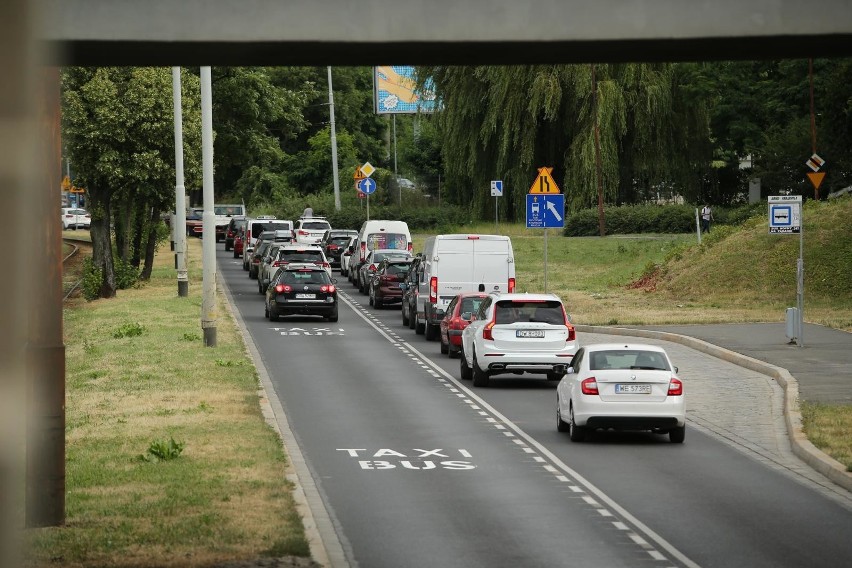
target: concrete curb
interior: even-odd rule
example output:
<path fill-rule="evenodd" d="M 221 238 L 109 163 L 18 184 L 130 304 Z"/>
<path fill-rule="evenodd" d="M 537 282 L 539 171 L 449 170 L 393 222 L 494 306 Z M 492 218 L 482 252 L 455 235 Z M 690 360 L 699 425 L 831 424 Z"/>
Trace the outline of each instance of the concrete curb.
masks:
<path fill-rule="evenodd" d="M 578 331 L 616 335 L 652 338 L 680 344 L 773 378 L 782 386 L 784 393 L 784 417 L 793 452 L 798 457 L 815 470 L 848 491 L 852 491 L 852 473 L 848 472 L 845 466 L 820 450 L 808 440 L 802 429 L 802 419 L 799 407 L 799 393 L 798 382 L 786 369 L 731 351 L 696 338 L 668 332 L 601 326 L 575 325 Z"/>

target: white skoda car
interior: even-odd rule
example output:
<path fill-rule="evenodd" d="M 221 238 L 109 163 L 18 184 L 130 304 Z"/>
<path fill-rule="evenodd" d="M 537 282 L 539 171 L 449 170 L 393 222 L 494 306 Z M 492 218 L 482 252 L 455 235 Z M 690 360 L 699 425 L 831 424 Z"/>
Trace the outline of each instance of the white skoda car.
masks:
<path fill-rule="evenodd" d="M 665 350 L 655 345 L 628 343 L 588 345 L 577 352 L 567 373 L 557 387 L 557 429 L 561 432 L 569 432 L 571 441 L 578 442 L 583 440 L 588 432 L 597 429 L 634 430 L 647 430 L 668 435 L 672 443 L 683 443 L 685 435 L 685 408 L 683 383 L 677 376 L 677 367 L 673 366 Z"/>

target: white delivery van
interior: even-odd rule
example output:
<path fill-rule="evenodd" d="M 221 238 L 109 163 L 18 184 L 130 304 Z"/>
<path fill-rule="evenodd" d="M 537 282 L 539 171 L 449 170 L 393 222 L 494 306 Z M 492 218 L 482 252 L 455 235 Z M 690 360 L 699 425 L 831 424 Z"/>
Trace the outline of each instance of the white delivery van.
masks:
<path fill-rule="evenodd" d="M 438 338 L 440 321 L 444 317 L 446 308 L 456 295 L 463 292 L 513 292 L 515 287 L 515 265 L 511 240 L 507 235 L 449 234 L 428 237 L 424 244 L 417 282 L 418 288 L 416 293 L 417 305 L 415 317 L 415 331 L 420 334 L 425 332 L 427 340 Z"/>
<path fill-rule="evenodd" d="M 356 248 L 350 258 L 349 274 L 357 274 L 360 267 L 365 261 L 369 251 L 376 249 L 397 249 L 411 252 L 413 248 L 413 243 L 407 223 L 403 221 L 393 220 L 367 220 L 362 225 L 358 233 L 358 238 L 356 242 Z"/>
<path fill-rule="evenodd" d="M 256 243 L 261 233 L 265 231 L 271 231 L 284 230 L 289 231 L 292 235 L 293 227 L 293 222 L 289 220 L 278 219 L 274 216 L 268 215 L 262 215 L 257 217 L 248 219 L 246 225 L 246 234 L 243 252 L 243 264 L 244 270 L 249 270 L 249 266 Z"/>

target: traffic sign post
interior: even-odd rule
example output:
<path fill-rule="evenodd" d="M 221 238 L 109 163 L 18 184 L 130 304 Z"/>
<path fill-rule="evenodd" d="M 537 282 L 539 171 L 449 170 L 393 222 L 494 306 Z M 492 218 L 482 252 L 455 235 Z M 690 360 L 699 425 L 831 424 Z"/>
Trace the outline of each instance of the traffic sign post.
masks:
<path fill-rule="evenodd" d="M 531 186 L 527 196 L 526 209 L 526 228 L 544 228 L 544 292 L 547 293 L 547 282 L 548 228 L 564 228 L 564 197 L 552 176 L 552 167 L 538 168 L 538 175 Z"/>
<path fill-rule="evenodd" d="M 503 195 L 503 180 L 491 180 L 491 196 L 495 197 L 495 233 L 499 232 L 498 231 L 498 203 L 497 199 Z"/>
<path fill-rule="evenodd" d="M 362 166 L 357 167 L 354 175 L 355 183 L 355 187 L 358 192 L 358 198 L 366 198 L 367 206 L 367 220 L 370 220 L 369 211 L 369 195 L 377 190 L 377 183 L 369 177 L 377 170 L 369 162 L 365 162 Z"/>
<path fill-rule="evenodd" d="M 802 209 L 802 196 L 797 196 L 768 196 L 769 228 L 770 234 L 798 234 L 800 238 L 799 257 L 797 261 L 797 333 L 796 342 L 799 347 L 803 347 L 803 319 L 804 285 L 803 236 Z"/>

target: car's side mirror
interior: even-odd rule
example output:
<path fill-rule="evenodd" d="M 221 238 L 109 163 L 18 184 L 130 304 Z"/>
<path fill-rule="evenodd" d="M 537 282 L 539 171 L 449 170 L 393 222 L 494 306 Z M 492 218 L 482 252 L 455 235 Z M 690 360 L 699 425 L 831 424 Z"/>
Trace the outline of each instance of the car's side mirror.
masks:
<path fill-rule="evenodd" d="M 473 319 L 473 313 L 471 312 L 464 312 L 461 314 L 461 318 L 465 320 L 470 321 Z"/>
<path fill-rule="evenodd" d="M 679 370 L 677 366 L 675 366 L 674 369 L 674 373 L 677 374 L 678 374 Z"/>
<path fill-rule="evenodd" d="M 569 323 L 573 323 L 573 319 L 571 315 L 572 314 L 565 314 L 567 315 L 567 319 Z"/>
<path fill-rule="evenodd" d="M 569 366 L 566 371 L 567 374 L 572 374 L 575 372 L 573 366 Z"/>
<path fill-rule="evenodd" d="M 400 283 L 399 286 L 400 289 L 404 291 L 407 287 L 407 284 L 405 283 Z"/>
<path fill-rule="evenodd" d="M 339 281 L 335 278 L 332 278 L 331 281 L 333 284 L 337 284 L 338 282 Z"/>

